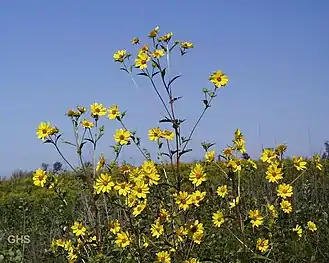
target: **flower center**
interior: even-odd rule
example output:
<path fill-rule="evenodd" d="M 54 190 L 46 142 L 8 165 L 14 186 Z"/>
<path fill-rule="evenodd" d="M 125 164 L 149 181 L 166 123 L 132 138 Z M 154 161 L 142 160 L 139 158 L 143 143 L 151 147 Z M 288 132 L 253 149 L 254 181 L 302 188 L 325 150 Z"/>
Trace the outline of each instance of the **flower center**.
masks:
<path fill-rule="evenodd" d="M 196 178 L 199 179 L 203 176 L 202 175 L 200 172 L 197 172 L 195 175 Z"/>
<path fill-rule="evenodd" d="M 104 186 L 107 186 L 108 185 L 108 181 L 106 180 L 104 180 L 103 183 Z"/>

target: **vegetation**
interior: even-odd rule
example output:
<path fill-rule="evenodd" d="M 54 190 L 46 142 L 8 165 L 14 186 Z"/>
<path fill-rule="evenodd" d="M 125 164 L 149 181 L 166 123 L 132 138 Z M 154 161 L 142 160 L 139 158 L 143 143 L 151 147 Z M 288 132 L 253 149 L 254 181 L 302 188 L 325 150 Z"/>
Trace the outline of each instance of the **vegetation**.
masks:
<path fill-rule="evenodd" d="M 159 28 L 155 27 L 148 35 L 152 45 L 145 45 L 138 49 L 133 65 L 128 64 L 132 55 L 125 50 L 119 50 L 113 57 L 123 71 L 128 74 L 136 86 L 135 74 L 148 80 L 167 114 L 158 122 L 166 128 L 154 127 L 149 130 L 148 139 L 154 142 L 158 150 L 157 161 L 152 161 L 149 152 L 143 148 L 141 138 L 133 131 L 129 129 L 125 121 L 126 112 L 121 112 L 116 104 L 108 108 L 99 103 L 93 103 L 88 110 L 82 106 L 68 110 L 67 115 L 72 124 L 74 141 L 64 140 L 59 128 L 50 123 L 40 123 L 36 134 L 45 144 L 52 145 L 72 171 L 63 171 L 60 163 L 55 163 L 51 169 L 45 164 L 32 173 L 20 174 L 9 180 L 2 180 L 0 186 L 0 200 L 1 226 L 0 260 L 7 262 L 178 262 L 186 263 L 209 262 L 327 262 L 329 258 L 328 246 L 329 242 L 328 214 L 329 210 L 329 162 L 317 154 L 311 159 L 301 157 L 285 158 L 286 144 L 264 149 L 259 160 L 251 160 L 247 153 L 244 136 L 238 128 L 233 137 L 232 144 L 219 153 L 220 161 L 216 157 L 213 143 L 203 142 L 204 156 L 199 162 L 182 164 L 181 157 L 191 151 L 188 145 L 203 116 L 211 106 L 219 91 L 228 84 L 228 76 L 219 70 L 209 75 L 209 79 L 212 89 L 202 89 L 204 108 L 189 134 L 182 134 L 183 119 L 177 116 L 175 106 L 181 97 L 174 95 L 173 87 L 180 75 L 171 77 L 170 73 L 171 57 L 177 49 L 182 57 L 195 46 L 190 42 L 172 41 L 172 32 L 158 37 Z M 101 153 L 98 157 L 97 150 L 105 132 L 105 118 L 121 123 L 122 127 L 114 132 L 113 158 L 109 160 Z M 123 148 L 136 146 L 145 160 L 141 166 L 135 167 L 127 163 L 118 164 L 118 159 Z M 61 151 L 60 142 L 71 145 L 80 160 L 80 167 L 74 167 Z M 93 161 L 87 164 L 84 159 L 84 151 L 89 144 L 93 150 Z M 134 38 L 132 44 L 137 46 L 141 40 Z"/>

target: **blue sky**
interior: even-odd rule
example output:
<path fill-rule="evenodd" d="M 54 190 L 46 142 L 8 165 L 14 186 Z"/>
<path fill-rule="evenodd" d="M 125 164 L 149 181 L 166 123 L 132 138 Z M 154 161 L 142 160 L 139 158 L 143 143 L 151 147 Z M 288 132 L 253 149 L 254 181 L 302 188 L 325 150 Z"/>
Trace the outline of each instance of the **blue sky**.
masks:
<path fill-rule="evenodd" d="M 94 102 L 100 102 L 108 106 L 117 103 L 122 110 L 128 110 L 126 124 L 131 129 L 136 129 L 139 135 L 146 139 L 147 130 L 156 125 L 163 111 L 150 85 L 141 77 L 137 78 L 140 89 L 135 88 L 128 75 L 119 70 L 119 65 L 113 62 L 112 55 L 118 49 L 134 50 L 128 40 L 138 35 L 144 43 L 150 30 L 159 24 L 161 34 L 172 31 L 175 39 L 192 41 L 196 47 L 182 58 L 176 52 L 173 62 L 172 74 L 179 73 L 184 74 L 173 87 L 176 94 L 185 96 L 177 106 L 179 116 L 187 119 L 184 131 L 188 131 L 203 109 L 201 88 L 211 87 L 207 79 L 210 73 L 219 69 L 223 70 L 230 78 L 229 85 L 221 90 L 213 105 L 203 120 L 191 143 L 194 151 L 187 156 L 187 161 L 202 157 L 200 142 L 206 140 L 218 142 L 214 148 L 218 151 L 231 142 L 235 129 L 240 128 L 246 137 L 248 150 L 253 157 L 258 157 L 262 141 L 264 147 L 271 147 L 279 143 L 288 143 L 288 155 L 308 155 L 322 150 L 324 141 L 329 139 L 328 109 L 329 87 L 329 1 L 282 1 L 203 1 L 162 1 L 161 5 L 151 1 L 35 1 L 0 1 L 0 84 L 1 126 L 0 175 L 7 175 L 17 169 L 29 170 L 38 168 L 42 162 L 52 163 L 60 159 L 51 145 L 44 145 L 36 138 L 35 131 L 40 121 L 50 121 L 59 127 L 67 139 L 72 139 L 70 122 L 64 114 L 68 109 L 80 104 L 87 106 Z M 110 159 L 112 153 L 109 145 L 113 144 L 113 133 L 119 126 L 116 122 L 105 121 L 106 131 L 99 150 Z M 132 146 L 123 151 L 122 159 L 138 162 L 142 159 Z M 73 149 L 63 145 L 62 150 L 74 164 L 76 160 Z M 154 145 L 143 139 L 142 144 L 154 153 Z"/>

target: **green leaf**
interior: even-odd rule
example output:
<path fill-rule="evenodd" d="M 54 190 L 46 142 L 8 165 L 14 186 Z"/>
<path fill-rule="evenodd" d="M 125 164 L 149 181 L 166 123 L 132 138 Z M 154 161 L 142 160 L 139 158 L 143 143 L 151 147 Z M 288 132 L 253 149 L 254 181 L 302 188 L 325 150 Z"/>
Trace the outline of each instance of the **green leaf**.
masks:
<path fill-rule="evenodd" d="M 178 75 L 176 76 L 172 79 L 169 81 L 168 86 L 169 88 L 171 84 L 177 79 L 183 75 Z"/>
<path fill-rule="evenodd" d="M 172 156 L 178 152 L 177 150 L 171 150 L 170 152 Z"/>
<path fill-rule="evenodd" d="M 98 137 L 95 142 L 98 142 L 104 134 L 105 133 L 101 133 Z"/>
<path fill-rule="evenodd" d="M 122 70 L 128 73 L 129 73 L 127 69 L 122 67 L 122 68 L 119 69 Z"/>
<path fill-rule="evenodd" d="M 172 99 L 169 103 L 171 103 L 184 97 L 180 96 L 178 97 L 176 97 Z"/>
<path fill-rule="evenodd" d="M 172 123 L 172 119 L 171 121 L 170 119 L 166 117 L 165 119 L 162 119 L 158 122 L 161 123 Z"/>
<path fill-rule="evenodd" d="M 185 155 L 184 154 L 192 151 L 192 149 L 187 149 L 179 153 L 179 156 Z"/>
<path fill-rule="evenodd" d="M 208 151 L 209 148 L 215 145 L 215 143 L 202 142 L 201 144 L 204 150 L 207 151 Z"/>
<path fill-rule="evenodd" d="M 76 145 L 68 141 L 63 141 L 63 143 L 76 147 Z"/>
<path fill-rule="evenodd" d="M 203 100 L 203 104 L 204 103 L 206 107 L 209 107 L 209 103 L 208 100 L 204 99 L 206 100 Z"/>
<path fill-rule="evenodd" d="M 152 61 L 156 66 L 156 67 L 160 69 L 160 66 L 158 62 L 157 64 L 157 61 L 152 59 Z"/>
<path fill-rule="evenodd" d="M 160 71 L 158 71 L 154 73 L 153 72 L 152 77 L 153 77 L 160 73 Z"/>
<path fill-rule="evenodd" d="M 164 155 L 170 158 L 172 157 L 170 154 L 163 152 L 162 151 L 161 155 Z"/>
<path fill-rule="evenodd" d="M 163 79 L 164 78 L 166 73 L 166 68 L 165 68 L 161 71 L 161 75 Z"/>
<path fill-rule="evenodd" d="M 180 43 L 179 42 L 175 42 L 174 45 L 169 49 L 170 53 L 175 47 L 176 46 Z"/>
<path fill-rule="evenodd" d="M 50 143 L 54 143 L 49 139 L 45 140 L 43 143 L 45 144 Z"/>
<path fill-rule="evenodd" d="M 56 145 L 59 139 L 62 135 L 63 134 L 59 134 L 56 138 L 55 141 L 55 143 Z"/>
<path fill-rule="evenodd" d="M 137 75 L 144 76 L 149 76 L 144 72 L 140 72 L 142 73 L 138 73 Z"/>

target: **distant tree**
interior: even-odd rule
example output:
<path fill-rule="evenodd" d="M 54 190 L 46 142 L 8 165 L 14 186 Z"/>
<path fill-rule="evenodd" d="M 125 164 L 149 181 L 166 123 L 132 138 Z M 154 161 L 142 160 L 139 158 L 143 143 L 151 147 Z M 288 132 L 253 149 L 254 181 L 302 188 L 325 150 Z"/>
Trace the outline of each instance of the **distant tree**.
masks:
<path fill-rule="evenodd" d="M 61 171 L 62 170 L 62 166 L 63 166 L 61 162 L 58 161 L 54 163 L 53 166 L 53 172 L 56 172 L 54 173 Z"/>
<path fill-rule="evenodd" d="M 47 171 L 49 166 L 50 165 L 46 163 L 42 163 L 41 165 L 41 169 L 45 171 Z"/>
<path fill-rule="evenodd" d="M 326 141 L 324 144 L 324 149 L 325 147 L 323 155 L 322 156 L 323 159 L 329 159 L 329 141 Z"/>

